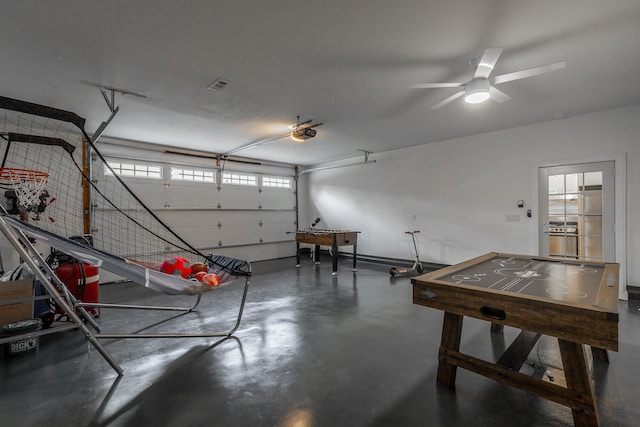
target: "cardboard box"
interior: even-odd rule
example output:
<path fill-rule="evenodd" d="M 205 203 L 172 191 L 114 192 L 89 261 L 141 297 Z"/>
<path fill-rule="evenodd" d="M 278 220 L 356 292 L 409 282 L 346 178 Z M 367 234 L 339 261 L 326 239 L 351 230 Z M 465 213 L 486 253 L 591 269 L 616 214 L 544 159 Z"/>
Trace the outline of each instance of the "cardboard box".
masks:
<path fill-rule="evenodd" d="M 34 307 L 33 296 L 33 280 L 30 279 L 16 281 L 0 282 L 0 327 L 5 324 L 21 320 L 33 318 Z M 17 302 L 8 302 L 21 299 L 28 299 L 27 301 Z"/>

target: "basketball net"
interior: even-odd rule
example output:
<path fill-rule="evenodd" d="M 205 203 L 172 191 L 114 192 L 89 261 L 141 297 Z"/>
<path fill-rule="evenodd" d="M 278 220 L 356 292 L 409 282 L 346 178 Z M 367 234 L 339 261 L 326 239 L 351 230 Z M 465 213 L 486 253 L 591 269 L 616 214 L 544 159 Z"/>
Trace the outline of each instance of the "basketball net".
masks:
<path fill-rule="evenodd" d="M 28 211 L 38 206 L 41 202 L 40 197 L 43 192 L 48 179 L 48 174 L 45 172 L 24 169 L 4 168 L 0 170 L 0 180 L 8 181 L 14 189 L 18 203 L 21 207 Z"/>

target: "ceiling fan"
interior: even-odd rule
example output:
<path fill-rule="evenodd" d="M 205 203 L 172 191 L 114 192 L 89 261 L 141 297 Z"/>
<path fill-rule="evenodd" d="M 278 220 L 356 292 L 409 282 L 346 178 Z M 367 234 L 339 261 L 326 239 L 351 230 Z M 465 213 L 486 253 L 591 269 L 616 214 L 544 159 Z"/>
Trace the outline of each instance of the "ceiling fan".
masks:
<path fill-rule="evenodd" d="M 512 99 L 507 94 L 495 88 L 495 85 L 511 81 L 535 76 L 564 68 L 567 64 L 564 61 L 505 74 L 490 78 L 490 75 L 501 54 L 504 49 L 498 48 L 489 48 L 484 51 L 482 56 L 475 67 L 473 67 L 472 61 L 470 61 L 470 66 L 476 69 L 472 79 L 466 82 L 458 83 L 425 83 L 412 85 L 411 88 L 423 89 L 438 88 L 461 87 L 462 89 L 449 97 L 431 107 L 431 109 L 437 109 L 447 104 L 464 95 L 466 103 L 480 103 L 488 99 L 501 103 Z"/>

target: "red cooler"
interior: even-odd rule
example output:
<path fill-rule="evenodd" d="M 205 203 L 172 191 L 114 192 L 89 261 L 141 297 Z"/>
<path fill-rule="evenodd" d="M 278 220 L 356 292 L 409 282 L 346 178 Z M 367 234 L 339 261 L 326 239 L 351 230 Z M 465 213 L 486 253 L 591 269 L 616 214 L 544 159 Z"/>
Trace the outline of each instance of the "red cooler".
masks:
<path fill-rule="evenodd" d="M 99 267 L 75 261 L 66 263 L 61 265 L 54 271 L 59 280 L 65 284 L 71 294 L 79 300 L 85 303 L 99 303 Z M 100 316 L 100 309 L 93 307 L 84 307 L 94 318 Z M 64 312 L 58 307 L 56 307 L 56 314 L 64 318 Z"/>

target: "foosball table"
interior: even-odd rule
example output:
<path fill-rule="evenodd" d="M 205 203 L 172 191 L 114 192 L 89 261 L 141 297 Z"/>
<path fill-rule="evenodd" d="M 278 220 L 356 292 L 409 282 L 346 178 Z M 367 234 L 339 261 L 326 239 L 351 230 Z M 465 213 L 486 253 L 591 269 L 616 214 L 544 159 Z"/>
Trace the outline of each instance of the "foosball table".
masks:
<path fill-rule="evenodd" d="M 332 275 L 337 275 L 338 263 L 338 248 L 341 246 L 353 246 L 353 263 L 352 272 L 357 271 L 356 261 L 357 257 L 357 238 L 360 231 L 342 230 L 314 229 L 296 230 L 296 259 L 297 263 L 296 267 L 301 267 L 300 258 L 300 244 L 303 243 L 314 245 L 313 258 L 315 264 L 319 264 L 319 256 L 320 246 L 327 246 L 331 247 L 332 263 Z"/>

